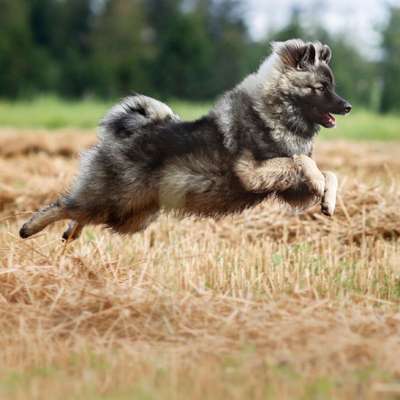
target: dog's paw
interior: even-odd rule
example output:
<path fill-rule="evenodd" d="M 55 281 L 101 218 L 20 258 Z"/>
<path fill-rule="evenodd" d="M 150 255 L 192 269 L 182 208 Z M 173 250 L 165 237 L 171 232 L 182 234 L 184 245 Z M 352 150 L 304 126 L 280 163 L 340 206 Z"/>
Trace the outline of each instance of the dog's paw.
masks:
<path fill-rule="evenodd" d="M 62 235 L 62 241 L 66 242 L 67 241 L 72 241 L 77 239 L 79 235 L 77 236 L 71 232 L 70 233 L 69 229 L 68 229 L 64 231 Z"/>
<path fill-rule="evenodd" d="M 314 195 L 321 199 L 324 195 L 325 189 L 325 177 L 322 173 L 318 168 L 315 162 L 311 158 L 304 155 L 300 155 L 295 157 L 295 161 L 302 172 L 306 183 L 309 188 Z"/>
<path fill-rule="evenodd" d="M 63 232 L 62 239 L 64 241 L 71 241 L 75 240 L 79 238 L 82 231 L 82 226 L 76 222 L 75 221 L 71 221 L 68 225 L 66 230 Z"/>
<path fill-rule="evenodd" d="M 330 217 L 333 216 L 335 209 L 335 204 L 331 203 L 333 202 L 325 201 L 325 198 L 324 200 L 321 204 L 321 212 L 325 215 Z"/>
<path fill-rule="evenodd" d="M 321 174 L 314 174 L 310 176 L 305 177 L 307 178 L 306 182 L 309 188 L 317 197 L 322 198 L 324 194 L 325 190 L 325 180 L 323 175 Z"/>
<path fill-rule="evenodd" d="M 321 212 L 328 216 L 333 216 L 336 206 L 336 202 L 338 182 L 335 174 L 331 172 L 324 172 L 325 182 L 325 191 L 322 199 L 321 206 Z"/>

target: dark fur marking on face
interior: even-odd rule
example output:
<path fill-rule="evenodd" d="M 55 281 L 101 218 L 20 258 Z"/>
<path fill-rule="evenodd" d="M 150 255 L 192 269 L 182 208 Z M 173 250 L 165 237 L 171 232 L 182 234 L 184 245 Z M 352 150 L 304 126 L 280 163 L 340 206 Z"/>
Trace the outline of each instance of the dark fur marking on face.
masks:
<path fill-rule="evenodd" d="M 332 72 L 329 66 L 325 64 L 320 64 L 318 68 L 318 72 L 330 85 L 334 85 L 335 83 L 334 77 Z"/>

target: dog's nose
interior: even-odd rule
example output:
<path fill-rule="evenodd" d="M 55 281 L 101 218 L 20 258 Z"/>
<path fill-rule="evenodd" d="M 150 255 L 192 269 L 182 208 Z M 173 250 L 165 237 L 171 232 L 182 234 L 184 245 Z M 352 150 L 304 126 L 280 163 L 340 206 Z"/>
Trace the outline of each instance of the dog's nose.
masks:
<path fill-rule="evenodd" d="M 346 102 L 345 102 L 344 106 L 344 110 L 345 114 L 348 114 L 352 109 L 352 105 L 350 103 Z"/>

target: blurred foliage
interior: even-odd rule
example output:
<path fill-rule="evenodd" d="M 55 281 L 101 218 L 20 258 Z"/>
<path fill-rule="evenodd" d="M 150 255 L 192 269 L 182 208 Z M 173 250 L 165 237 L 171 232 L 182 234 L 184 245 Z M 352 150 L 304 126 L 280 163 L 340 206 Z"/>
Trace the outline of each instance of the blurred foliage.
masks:
<path fill-rule="evenodd" d="M 259 42 L 251 38 L 243 16 L 246 2 L 235 0 L 0 0 L 0 96 L 4 98 L 18 98 L 50 93 L 68 98 L 97 97 L 112 99 L 136 91 L 163 98 L 182 98 L 190 100 L 209 100 L 232 87 L 247 74 L 254 71 L 270 50 L 268 42 L 296 37 L 323 41 L 331 46 L 334 56 L 332 62 L 339 92 L 354 103 L 370 109 L 385 111 L 400 110 L 400 96 L 400 10 L 395 8 L 390 9 L 391 17 L 382 34 L 382 59 L 378 61 L 367 60 L 344 36 L 330 34 L 318 24 L 307 28 L 301 12 L 295 10 L 287 26 Z"/>
<path fill-rule="evenodd" d="M 400 8 L 392 8 L 391 10 L 389 22 L 383 32 L 383 50 L 384 50 L 382 66 L 383 87 L 382 94 L 381 111 L 400 111 Z"/>

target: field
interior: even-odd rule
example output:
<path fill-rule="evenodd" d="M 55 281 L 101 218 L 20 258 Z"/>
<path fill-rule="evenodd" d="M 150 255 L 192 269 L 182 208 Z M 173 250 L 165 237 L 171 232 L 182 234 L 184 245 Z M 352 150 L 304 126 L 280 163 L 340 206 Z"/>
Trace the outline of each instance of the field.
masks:
<path fill-rule="evenodd" d="M 24 105 L 1 104 L 0 109 L 0 130 L 0 345 L 0 399 L 52 399 L 59 398 L 92 400 L 153 399 L 400 399 L 400 207 L 400 141 L 320 140 L 316 147 L 316 159 L 321 168 L 337 171 L 340 179 L 340 193 L 336 215 L 330 219 L 321 215 L 317 207 L 297 216 L 277 204 L 267 203 L 245 213 L 217 221 L 188 219 L 180 220 L 164 215 L 145 232 L 131 237 L 120 237 L 100 228 L 87 227 L 79 241 L 65 245 L 59 240 L 65 224 L 58 224 L 26 241 L 18 239 L 18 228 L 34 209 L 54 199 L 58 192 L 67 187 L 77 169 L 79 151 L 96 141 L 93 130 L 85 130 L 103 109 L 68 109 L 64 117 L 36 105 L 38 117 Z M 343 122 L 334 134 L 352 139 L 362 136 L 364 124 L 370 139 L 400 138 L 397 117 L 377 118 L 361 112 Z M 207 106 L 199 105 L 195 110 L 178 103 L 186 117 L 194 116 Z M 50 127 L 44 118 L 48 113 L 65 122 Z M 68 129 L 49 132 L 43 128 L 59 128 L 68 125 Z"/>

